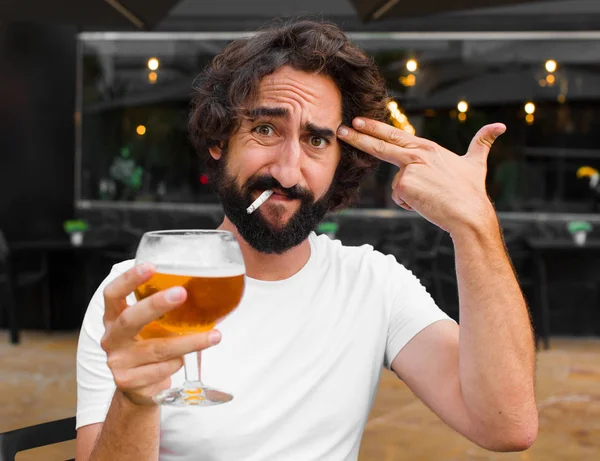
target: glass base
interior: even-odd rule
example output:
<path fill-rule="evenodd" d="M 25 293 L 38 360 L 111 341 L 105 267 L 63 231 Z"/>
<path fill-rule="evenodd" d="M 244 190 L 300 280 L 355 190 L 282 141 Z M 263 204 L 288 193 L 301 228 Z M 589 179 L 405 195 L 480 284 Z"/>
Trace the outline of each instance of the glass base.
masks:
<path fill-rule="evenodd" d="M 165 389 L 152 398 L 157 404 L 171 406 L 179 406 L 183 407 L 194 406 L 201 407 L 217 405 L 231 401 L 233 397 L 232 395 L 221 391 L 204 386 L 201 382 L 194 381 L 184 383 L 181 387 Z"/>

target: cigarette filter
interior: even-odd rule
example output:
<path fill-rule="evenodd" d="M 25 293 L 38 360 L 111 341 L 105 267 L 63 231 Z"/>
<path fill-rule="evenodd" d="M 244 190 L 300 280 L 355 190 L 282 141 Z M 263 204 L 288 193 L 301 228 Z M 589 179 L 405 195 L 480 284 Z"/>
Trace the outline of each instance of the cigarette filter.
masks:
<path fill-rule="evenodd" d="M 252 213 L 259 207 L 273 194 L 273 190 L 265 190 L 247 209 L 247 213 L 250 214 Z"/>

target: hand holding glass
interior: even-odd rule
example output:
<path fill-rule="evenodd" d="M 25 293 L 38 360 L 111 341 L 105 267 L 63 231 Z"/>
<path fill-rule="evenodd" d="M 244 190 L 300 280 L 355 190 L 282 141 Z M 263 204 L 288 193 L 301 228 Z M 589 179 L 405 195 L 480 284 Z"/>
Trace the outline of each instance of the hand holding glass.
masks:
<path fill-rule="evenodd" d="M 136 264 L 151 262 L 156 268 L 156 272 L 147 282 L 139 286 L 135 291 L 138 301 L 158 292 L 176 286 L 186 288 L 187 298 L 183 304 L 160 317 L 156 322 L 161 328 L 172 334 L 185 334 L 209 331 L 222 319 L 237 307 L 242 298 L 245 282 L 245 267 L 239 246 L 232 233 L 225 231 L 197 230 L 150 231 L 144 234 L 139 244 L 136 255 Z M 186 379 L 182 386 L 164 390 L 154 397 L 154 401 L 163 405 L 190 406 L 206 406 L 228 402 L 233 398 L 230 394 L 204 386 L 200 379 L 200 363 L 201 353 L 186 354 L 184 364 Z M 197 357 L 197 373 L 193 373 L 194 367 L 193 360 Z"/>

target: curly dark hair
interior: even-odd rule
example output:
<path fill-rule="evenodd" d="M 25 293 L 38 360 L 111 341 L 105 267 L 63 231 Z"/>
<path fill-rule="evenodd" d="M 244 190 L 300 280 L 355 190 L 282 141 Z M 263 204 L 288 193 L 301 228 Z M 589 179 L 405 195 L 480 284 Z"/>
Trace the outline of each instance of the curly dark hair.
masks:
<path fill-rule="evenodd" d="M 284 66 L 289 66 L 297 70 L 326 75 L 332 78 L 341 92 L 342 104 L 342 123 L 350 127 L 353 118 L 360 115 L 382 121 L 387 120 L 388 114 L 387 104 L 388 98 L 384 81 L 373 59 L 349 41 L 348 37 L 335 25 L 327 22 L 302 19 L 286 22 L 277 21 L 248 38 L 234 40 L 212 62 L 199 77 L 189 122 L 190 137 L 198 153 L 206 156 L 206 171 L 211 179 L 215 178 L 217 163 L 208 153 L 208 148 L 215 146 L 226 147 L 229 138 L 239 127 L 247 106 L 257 99 L 260 80 Z M 378 165 L 377 159 L 341 141 L 341 159 L 336 171 L 330 194 L 329 210 L 345 207 L 357 199 L 361 179 Z"/>

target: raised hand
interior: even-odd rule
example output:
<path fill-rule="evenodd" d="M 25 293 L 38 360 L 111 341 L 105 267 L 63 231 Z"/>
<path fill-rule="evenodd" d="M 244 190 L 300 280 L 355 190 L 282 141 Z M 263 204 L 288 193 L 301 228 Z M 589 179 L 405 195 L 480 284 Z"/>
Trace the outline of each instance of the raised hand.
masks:
<path fill-rule="evenodd" d="M 384 123 L 364 118 L 354 118 L 353 128 L 341 126 L 337 135 L 339 139 L 363 151 L 400 168 L 392 183 L 392 199 L 400 206 L 408 210 L 414 210 L 433 223 L 451 233 L 462 226 L 474 226 L 495 219 L 495 212 L 486 191 L 485 182 L 487 171 L 487 158 L 494 140 L 504 132 L 506 128 L 503 124 L 498 123 L 487 125 L 480 129 L 471 142 L 467 154 L 460 156 L 431 141 L 411 135 L 404 131 Z"/>
<path fill-rule="evenodd" d="M 151 278 L 156 269 L 150 264 L 141 264 L 127 271 L 107 285 L 104 291 L 105 311 L 104 317 L 105 333 L 100 343 L 107 356 L 107 363 L 113 375 L 117 388 L 134 403 L 144 405 L 154 405 L 152 397 L 160 391 L 170 387 L 170 376 L 183 366 L 183 355 L 208 348 L 218 343 L 222 337 L 217 330 L 179 336 L 141 340 L 138 335 L 145 326 L 165 313 L 181 305 L 187 297 L 186 289 L 179 287 L 174 287 L 154 294 L 131 306 L 127 305 L 126 298 L 137 287 Z"/>

